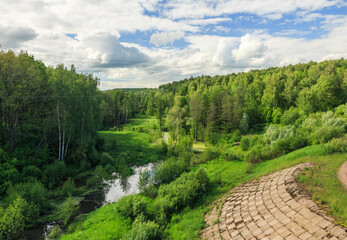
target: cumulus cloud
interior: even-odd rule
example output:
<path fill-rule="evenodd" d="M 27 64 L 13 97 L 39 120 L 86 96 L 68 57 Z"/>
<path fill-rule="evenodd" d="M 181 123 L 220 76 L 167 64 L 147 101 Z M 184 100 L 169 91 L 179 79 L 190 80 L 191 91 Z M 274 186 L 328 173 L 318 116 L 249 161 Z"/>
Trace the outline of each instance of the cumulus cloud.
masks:
<path fill-rule="evenodd" d="M 232 51 L 232 53 L 236 61 L 237 62 L 242 61 L 246 61 L 252 59 L 260 58 L 263 57 L 267 49 L 264 44 L 260 39 L 254 37 L 249 34 L 244 35 L 246 36 L 241 37 L 240 44 L 238 48 Z"/>
<path fill-rule="evenodd" d="M 102 79 L 101 89 L 117 87 L 155 87 L 162 83 L 198 75 L 219 75 L 259 68 L 304 62 L 312 60 L 318 61 L 331 58 L 347 57 L 347 21 L 346 14 L 332 15 L 331 10 L 346 4 L 341 0 L 294 0 L 282 1 L 280 5 L 277 0 L 176 0 L 172 1 L 150 0 L 71 0 L 67 1 L 53 0 L 22 0 L 18 2 L 11 0 L 2 0 L 0 20 L 0 43 L 3 47 L 26 50 L 49 65 L 55 65 L 59 63 L 74 64 L 79 71 L 94 72 Z M 182 38 L 186 43 L 183 48 L 166 47 L 175 43 Z M 306 39 L 310 31 L 318 33 L 315 39 Z M 330 7 L 329 15 L 320 10 Z M 67 36 L 66 33 L 73 33 L 74 38 Z M 275 25 L 280 22 L 284 27 Z"/>
<path fill-rule="evenodd" d="M 28 27 L 20 27 L 22 26 L 16 27 L 5 27 L 0 25 L 0 43 L 2 47 L 7 48 L 15 48 L 20 47 L 23 42 L 29 41 L 37 37 L 37 34 L 34 29 L 32 29 Z"/>
<path fill-rule="evenodd" d="M 85 48 L 87 53 L 87 59 L 94 59 L 98 61 L 94 65 L 94 67 L 110 68 L 113 67 L 125 67 L 134 65 L 145 62 L 147 59 L 146 55 L 140 52 L 137 48 L 133 47 L 126 47 L 121 44 L 118 40 L 117 36 L 107 33 L 102 32 L 91 35 L 77 37 L 78 41 L 79 39 L 78 45 L 80 50 Z"/>
<path fill-rule="evenodd" d="M 158 46 L 170 44 L 173 44 L 174 41 L 177 40 L 181 39 L 184 35 L 184 33 L 182 32 L 158 32 L 151 35 L 150 42 L 151 43 L 158 47 Z"/>

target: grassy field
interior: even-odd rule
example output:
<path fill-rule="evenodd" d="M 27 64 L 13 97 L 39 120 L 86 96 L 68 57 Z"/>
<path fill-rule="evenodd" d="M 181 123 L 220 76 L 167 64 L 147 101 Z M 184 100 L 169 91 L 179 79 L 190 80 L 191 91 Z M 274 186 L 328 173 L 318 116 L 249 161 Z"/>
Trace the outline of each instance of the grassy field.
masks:
<path fill-rule="evenodd" d="M 116 158 L 123 158 L 129 165 L 142 165 L 160 160 L 164 160 L 165 158 L 160 142 L 161 136 L 157 128 L 157 120 L 153 118 L 138 117 L 129 121 L 129 123 L 121 127 L 122 131 L 98 131 L 99 135 L 105 140 L 105 150 Z"/>
<path fill-rule="evenodd" d="M 93 240 L 100 239 L 119 239 L 126 233 L 131 229 L 131 219 L 126 218 L 122 217 L 116 209 L 115 204 L 109 204 L 87 215 L 81 215 L 79 219 L 69 226 L 69 230 L 74 233 L 65 235 L 60 239 L 65 240 L 72 240 L 89 239 Z"/>

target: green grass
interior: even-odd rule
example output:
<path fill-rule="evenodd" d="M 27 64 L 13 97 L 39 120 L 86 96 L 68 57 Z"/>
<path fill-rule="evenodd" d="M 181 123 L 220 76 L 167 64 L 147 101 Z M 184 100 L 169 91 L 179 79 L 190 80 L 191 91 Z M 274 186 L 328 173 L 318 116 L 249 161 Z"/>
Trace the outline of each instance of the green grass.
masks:
<path fill-rule="evenodd" d="M 335 216 L 339 222 L 343 224 L 347 227 L 347 193 L 339 181 L 337 177 L 337 173 L 338 169 L 347 159 L 347 154 L 336 154 L 334 155 L 321 157 L 317 157 L 314 161 L 316 164 L 315 166 L 304 171 L 298 178 L 299 182 L 301 182 L 309 191 L 312 194 L 313 198 L 317 203 L 322 204 L 327 214 Z"/>
<path fill-rule="evenodd" d="M 89 240 L 96 240 L 100 239 L 107 240 L 113 240 L 120 239 L 125 234 L 130 231 L 131 227 L 131 219 L 123 218 L 118 212 L 116 208 L 116 204 L 109 204 L 89 214 L 85 217 L 81 217 L 80 221 L 77 221 L 68 227 L 72 233 L 68 234 L 62 236 L 61 240 L 78 240 L 82 239 Z"/>
<path fill-rule="evenodd" d="M 99 136 L 103 138 L 105 142 L 105 150 L 109 153 L 114 157 L 117 158 L 121 155 L 126 158 L 126 162 L 130 165 L 143 165 L 151 162 L 155 162 L 160 160 L 164 160 L 165 156 L 162 151 L 159 139 L 160 139 L 160 135 L 159 131 L 155 128 L 157 120 L 154 118 L 148 118 L 140 117 L 142 118 L 131 119 L 130 122 L 122 127 L 124 129 L 121 131 L 98 131 Z"/>
<path fill-rule="evenodd" d="M 335 155 L 320 157 L 318 157 L 324 155 L 324 145 L 314 145 L 290 153 L 284 156 L 258 164 L 258 165 L 253 168 L 250 174 L 246 173 L 246 162 L 229 162 L 220 160 L 216 160 L 200 165 L 205 168 L 208 175 L 211 181 L 212 187 L 208 195 L 199 202 L 194 208 L 179 215 L 168 225 L 167 232 L 170 239 L 180 239 L 174 236 L 189 236 L 189 239 L 198 239 L 201 228 L 200 222 L 203 221 L 204 215 L 211 207 L 211 203 L 219 198 L 231 188 L 244 183 L 251 179 L 277 171 L 297 164 L 303 162 L 311 161 L 315 162 L 324 161 L 324 159 L 333 158 L 331 159 L 342 158 L 347 159 L 347 154 Z M 197 169 L 199 167 L 196 167 L 191 170 Z"/>

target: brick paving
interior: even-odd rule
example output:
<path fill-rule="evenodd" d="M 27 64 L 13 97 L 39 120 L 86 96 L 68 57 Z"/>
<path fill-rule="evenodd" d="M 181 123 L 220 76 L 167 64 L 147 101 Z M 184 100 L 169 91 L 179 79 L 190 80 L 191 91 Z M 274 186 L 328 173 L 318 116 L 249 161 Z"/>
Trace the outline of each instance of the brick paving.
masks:
<path fill-rule="evenodd" d="M 231 239 L 239 240 L 258 239 L 270 240 L 285 239 L 300 239 L 304 240 L 309 239 L 328 239 L 347 240 L 347 233 L 346 229 L 334 223 L 332 218 L 319 211 L 311 211 L 318 208 L 312 200 L 306 199 L 303 201 L 298 198 L 293 188 L 299 189 L 293 177 L 305 167 L 309 167 L 311 163 L 304 163 L 252 181 L 232 189 L 229 195 L 219 201 L 210 213 L 205 216 L 205 220 L 208 226 L 201 232 L 201 239 L 210 239 L 214 240 Z"/>

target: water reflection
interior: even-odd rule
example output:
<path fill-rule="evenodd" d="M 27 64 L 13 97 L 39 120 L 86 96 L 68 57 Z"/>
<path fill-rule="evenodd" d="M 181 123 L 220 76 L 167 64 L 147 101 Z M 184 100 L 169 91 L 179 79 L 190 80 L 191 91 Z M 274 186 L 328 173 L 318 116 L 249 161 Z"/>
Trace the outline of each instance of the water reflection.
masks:
<path fill-rule="evenodd" d="M 150 164 L 138 167 L 133 167 L 134 174 L 128 177 L 120 177 L 114 180 L 104 181 L 105 187 L 97 191 L 92 192 L 85 196 L 84 200 L 80 204 L 80 213 L 88 213 L 108 203 L 116 202 L 120 198 L 127 195 L 139 193 L 139 190 L 137 185 L 139 178 L 141 172 L 145 170 L 153 171 L 156 165 L 151 163 Z M 45 225 L 41 225 L 34 228 L 29 229 L 25 230 L 24 234 L 25 240 L 42 240 L 46 239 L 50 231 L 57 223 L 46 223 Z"/>
<path fill-rule="evenodd" d="M 147 170 L 152 171 L 154 170 L 155 166 L 153 163 L 147 165 L 139 167 L 133 167 L 134 173 L 135 174 L 127 178 L 120 178 L 109 182 L 108 186 L 109 186 L 108 192 L 106 193 L 104 201 L 105 205 L 107 203 L 117 202 L 116 201 L 123 196 L 131 194 L 135 194 L 139 192 L 138 186 L 137 185 L 141 171 Z"/>

